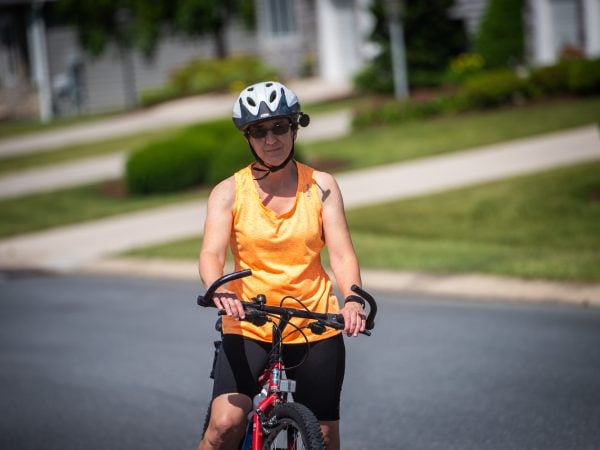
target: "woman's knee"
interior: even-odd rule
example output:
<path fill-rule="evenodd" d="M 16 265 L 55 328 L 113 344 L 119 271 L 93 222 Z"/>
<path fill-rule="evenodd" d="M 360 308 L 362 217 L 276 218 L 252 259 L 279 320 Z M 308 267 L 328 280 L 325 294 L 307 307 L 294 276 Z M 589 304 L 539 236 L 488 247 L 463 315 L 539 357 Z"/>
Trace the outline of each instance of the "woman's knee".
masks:
<path fill-rule="evenodd" d="M 339 423 L 339 421 L 321 421 L 320 424 L 325 443 L 328 450 L 336 450 L 340 448 Z"/>
<path fill-rule="evenodd" d="M 228 436 L 241 436 L 246 425 L 246 416 L 252 405 L 251 400 L 246 396 L 239 394 L 227 394 L 214 399 L 211 408 L 211 415 L 207 432 L 209 438 L 221 441 L 228 440 Z"/>

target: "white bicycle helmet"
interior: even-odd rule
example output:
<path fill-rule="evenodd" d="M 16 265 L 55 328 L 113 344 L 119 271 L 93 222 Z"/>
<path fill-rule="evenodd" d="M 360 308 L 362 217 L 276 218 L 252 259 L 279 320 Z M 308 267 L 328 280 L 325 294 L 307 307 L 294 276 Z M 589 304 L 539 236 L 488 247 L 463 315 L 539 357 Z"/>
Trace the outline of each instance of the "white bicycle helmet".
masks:
<path fill-rule="evenodd" d="M 288 117 L 292 122 L 294 126 L 300 125 L 304 127 L 308 125 L 309 121 L 309 116 L 301 112 L 300 104 L 296 95 L 291 90 L 281 83 L 273 81 L 266 81 L 249 86 L 240 93 L 233 106 L 232 119 L 237 128 L 243 131 L 251 124 L 264 120 L 280 117 Z"/>

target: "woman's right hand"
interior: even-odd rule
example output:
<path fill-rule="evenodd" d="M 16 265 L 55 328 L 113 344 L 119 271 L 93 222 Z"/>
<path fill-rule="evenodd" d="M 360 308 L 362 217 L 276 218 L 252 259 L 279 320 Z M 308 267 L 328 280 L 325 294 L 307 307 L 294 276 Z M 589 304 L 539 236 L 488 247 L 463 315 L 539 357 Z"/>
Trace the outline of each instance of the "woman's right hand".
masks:
<path fill-rule="evenodd" d="M 219 310 L 223 310 L 227 316 L 231 317 L 237 320 L 244 319 L 245 315 L 243 307 L 240 301 L 233 292 L 224 289 L 216 291 L 213 297 L 213 301 Z"/>

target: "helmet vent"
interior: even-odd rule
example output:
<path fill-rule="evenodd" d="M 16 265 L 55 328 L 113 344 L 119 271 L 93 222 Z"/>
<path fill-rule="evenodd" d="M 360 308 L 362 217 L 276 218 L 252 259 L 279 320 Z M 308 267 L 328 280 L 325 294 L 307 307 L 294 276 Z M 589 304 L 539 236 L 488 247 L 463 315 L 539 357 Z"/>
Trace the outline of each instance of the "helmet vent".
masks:
<path fill-rule="evenodd" d="M 251 106 L 255 107 L 256 105 L 255 101 L 252 98 L 248 97 L 247 96 L 247 101 Z"/>
<path fill-rule="evenodd" d="M 273 86 L 273 83 L 269 82 L 267 84 L 266 82 L 266 87 L 270 87 Z"/>
<path fill-rule="evenodd" d="M 270 96 L 269 102 L 273 102 L 276 98 L 277 94 L 276 92 L 272 92 Z"/>

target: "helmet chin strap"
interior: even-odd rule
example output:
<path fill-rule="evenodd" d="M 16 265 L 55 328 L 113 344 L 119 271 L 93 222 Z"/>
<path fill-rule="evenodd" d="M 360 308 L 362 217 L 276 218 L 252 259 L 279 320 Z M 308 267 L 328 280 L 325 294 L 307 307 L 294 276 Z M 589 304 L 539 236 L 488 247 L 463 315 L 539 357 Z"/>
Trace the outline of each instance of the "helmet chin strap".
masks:
<path fill-rule="evenodd" d="M 248 142 L 249 146 L 256 161 L 256 162 L 252 164 L 252 169 L 253 169 L 259 172 L 264 172 L 264 175 L 253 179 L 256 181 L 259 181 L 267 177 L 270 173 L 278 171 L 282 169 L 293 159 L 294 153 L 294 142 L 290 151 L 290 152 L 286 158 L 281 164 L 274 166 L 270 165 L 265 162 L 259 157 L 249 141 Z M 258 163 L 264 167 L 258 167 L 256 163 Z"/>

